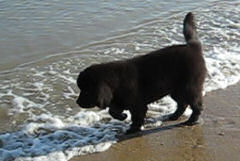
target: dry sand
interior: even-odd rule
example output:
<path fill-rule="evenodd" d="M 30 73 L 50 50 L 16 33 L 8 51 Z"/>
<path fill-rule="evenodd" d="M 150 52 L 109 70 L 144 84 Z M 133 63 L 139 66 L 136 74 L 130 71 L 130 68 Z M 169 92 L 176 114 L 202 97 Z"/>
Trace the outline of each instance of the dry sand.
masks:
<path fill-rule="evenodd" d="M 123 138 L 122 140 L 115 144 L 107 151 L 73 158 L 71 161 L 240 161 L 240 83 L 239 83 L 224 90 L 218 90 L 207 94 L 204 98 L 205 110 L 202 116 L 204 120 L 204 124 L 191 127 L 177 127 L 173 125 L 177 122 L 167 122 L 161 127 L 145 131 L 141 136 L 136 136 Z"/>

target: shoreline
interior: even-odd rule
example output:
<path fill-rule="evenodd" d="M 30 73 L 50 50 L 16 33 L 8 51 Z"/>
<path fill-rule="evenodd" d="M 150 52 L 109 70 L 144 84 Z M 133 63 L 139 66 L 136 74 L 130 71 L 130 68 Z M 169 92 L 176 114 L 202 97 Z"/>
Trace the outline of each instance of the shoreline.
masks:
<path fill-rule="evenodd" d="M 239 159 L 240 145 L 239 141 L 240 137 L 240 82 L 225 89 L 221 89 L 207 93 L 204 97 L 204 103 L 205 109 L 202 117 L 204 121 L 204 125 L 198 125 L 191 127 L 176 127 L 176 122 L 166 122 L 161 127 L 149 130 L 140 136 L 126 138 L 113 145 L 107 150 L 103 152 L 74 157 L 69 161 L 124 161 L 135 161 L 133 160 L 142 161 L 155 161 L 159 160 L 164 161 L 182 161 L 186 160 L 207 161 L 216 161 L 237 160 Z"/>

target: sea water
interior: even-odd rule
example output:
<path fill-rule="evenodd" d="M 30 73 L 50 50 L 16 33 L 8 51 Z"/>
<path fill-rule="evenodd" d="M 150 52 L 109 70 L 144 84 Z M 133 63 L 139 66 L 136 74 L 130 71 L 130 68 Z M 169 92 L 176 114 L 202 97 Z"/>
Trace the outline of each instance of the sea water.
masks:
<path fill-rule="evenodd" d="M 56 7 L 46 1 L 38 1 L 36 5 L 55 9 L 63 7 L 59 16 L 66 23 L 66 17 L 68 14 L 70 23 L 74 23 L 76 16 L 84 17 L 84 13 L 92 18 L 90 23 L 88 18 L 81 20 L 86 22 L 82 24 L 77 23 L 68 30 L 61 25 L 54 28 L 49 28 L 49 34 L 56 34 L 63 27 L 63 32 L 74 30 L 70 33 L 60 35 L 60 44 L 66 42 L 67 50 L 51 53 L 52 47 L 43 48 L 44 54 L 37 51 L 32 51 L 34 47 L 29 47 L 27 58 L 17 64 L 1 71 L 0 80 L 0 103 L 1 115 L 7 123 L 2 125 L 0 137 L 0 160 L 14 160 L 18 161 L 43 160 L 49 161 L 54 160 L 65 161 L 75 156 L 105 151 L 113 144 L 117 142 L 117 136 L 123 134 L 129 128 L 131 116 L 127 110 L 128 118 L 124 121 L 119 121 L 114 119 L 108 114 L 108 110 L 90 109 L 81 109 L 74 103 L 80 91 L 76 85 L 76 79 L 80 71 L 92 64 L 130 58 L 139 55 L 145 54 L 149 52 L 169 45 L 185 43 L 182 32 L 182 23 L 185 15 L 190 9 L 196 16 L 199 36 L 203 45 L 203 49 L 208 71 L 207 78 L 204 85 L 204 93 L 229 86 L 236 83 L 240 80 L 240 1 L 205 1 L 198 4 L 186 1 L 181 4 L 174 2 L 166 2 L 160 5 L 168 6 L 168 8 L 156 10 L 154 7 L 161 4 L 152 0 L 142 3 L 134 1 L 127 3 L 105 2 L 105 9 L 97 11 L 93 3 L 81 2 L 87 6 L 88 10 L 80 10 L 81 15 L 77 15 L 78 8 L 70 3 L 76 2 L 72 0 L 64 6 L 70 5 L 71 12 L 65 9 L 62 1 L 55 1 Z M 144 128 L 150 128 L 160 126 L 165 115 L 173 112 L 176 108 L 176 104 L 170 97 L 166 97 L 150 105 Z M 1 6 L 0 13 L 10 14 L 14 11 L 3 10 L 7 7 L 20 7 L 26 15 L 39 8 L 27 1 L 25 5 L 21 4 L 10 4 L 5 1 L 1 0 L 0 5 L 4 4 L 5 8 Z M 94 34 L 81 27 L 87 24 L 94 24 L 94 17 L 102 14 L 103 22 L 98 22 L 100 26 L 95 26 L 100 33 L 95 34 L 97 38 L 93 42 Z M 1 50 L 1 59 L 3 65 L 6 58 L 10 59 L 8 63 L 13 63 L 15 58 L 11 59 L 10 51 L 17 52 L 17 47 L 11 51 L 9 46 Z M 118 18 L 118 14 L 129 15 L 121 19 L 120 24 L 105 22 L 114 18 Z M 13 25 L 24 23 L 5 18 L 5 24 L 0 24 L 6 27 L 9 22 Z M 79 38 L 74 37 L 74 33 L 86 31 L 89 36 L 83 36 L 84 40 L 80 44 L 81 35 L 76 34 Z M 101 25 L 112 25 L 108 30 L 101 29 Z M 42 26 L 27 26 L 37 31 Z M 16 26 L 12 26 L 17 32 L 25 26 L 20 25 L 20 29 Z M 45 20 L 52 27 L 52 18 Z M 35 36 L 34 40 L 38 41 L 38 34 L 29 32 Z M 24 46 L 24 39 L 16 41 Z M 45 46 L 38 42 L 30 42 L 36 45 Z M 184 115 L 188 115 L 192 112 L 188 110 Z M 13 41 L 8 36 L 6 41 Z M 42 32 L 38 31 L 41 40 Z M 143 13 L 149 10 L 151 14 Z M 5 42 L 2 36 L 0 42 Z M 12 42 L 8 45 L 18 45 Z M 71 43 L 74 39 L 78 42 Z M 18 21 L 24 21 L 23 17 Z M 40 55 L 34 56 L 38 52 Z"/>

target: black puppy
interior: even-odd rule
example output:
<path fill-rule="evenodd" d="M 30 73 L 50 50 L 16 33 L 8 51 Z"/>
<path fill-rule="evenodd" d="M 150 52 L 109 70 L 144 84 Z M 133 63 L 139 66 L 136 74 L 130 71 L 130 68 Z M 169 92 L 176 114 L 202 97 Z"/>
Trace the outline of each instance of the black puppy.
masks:
<path fill-rule="evenodd" d="M 96 106 L 103 108 L 109 107 L 109 112 L 115 119 L 123 120 L 126 118 L 126 114 L 122 113 L 124 109 L 130 110 L 132 123 L 130 128 L 126 133 L 131 133 L 139 131 L 144 122 L 145 115 L 147 111 L 147 105 L 167 95 L 169 95 L 176 101 L 178 106 L 176 111 L 170 116 L 169 120 L 176 120 L 182 115 L 188 105 L 190 105 L 193 112 L 189 119 L 184 123 L 187 125 L 192 125 L 196 123 L 202 110 L 202 92 L 206 71 L 205 62 L 202 53 L 202 47 L 197 35 L 193 13 L 188 13 L 184 19 L 183 32 L 187 44 L 183 45 L 176 45 L 168 47 L 131 59 L 100 64 L 91 66 L 81 72 L 77 80 L 77 84 L 81 91 L 77 103 L 83 108 L 90 108 Z"/>

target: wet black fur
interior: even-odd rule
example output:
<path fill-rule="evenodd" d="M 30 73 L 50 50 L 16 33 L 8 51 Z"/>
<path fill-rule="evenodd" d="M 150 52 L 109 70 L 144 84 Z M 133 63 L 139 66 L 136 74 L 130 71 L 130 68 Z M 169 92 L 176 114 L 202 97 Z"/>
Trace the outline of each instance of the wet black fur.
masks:
<path fill-rule="evenodd" d="M 202 92 L 206 71 L 205 62 L 202 53 L 201 44 L 197 36 L 196 27 L 194 21 L 194 17 L 192 13 L 188 13 L 184 20 L 184 27 L 183 32 L 187 43 L 183 45 L 174 45 L 140 56 L 130 59 L 121 61 L 117 61 L 90 66 L 81 72 L 77 80 L 77 84 L 81 91 L 77 103 L 83 108 L 90 108 L 96 106 L 103 108 L 109 107 L 110 109 L 109 113 L 115 118 L 123 121 L 126 117 L 122 110 L 130 110 L 132 122 L 131 127 L 128 131 L 129 133 L 138 131 L 143 124 L 148 104 L 153 102 L 167 95 L 169 95 L 176 101 L 178 106 L 176 112 L 171 115 L 169 119 L 174 120 L 178 119 L 183 113 L 189 104 L 193 112 L 191 116 L 184 124 L 191 125 L 196 123 L 202 110 Z"/>

